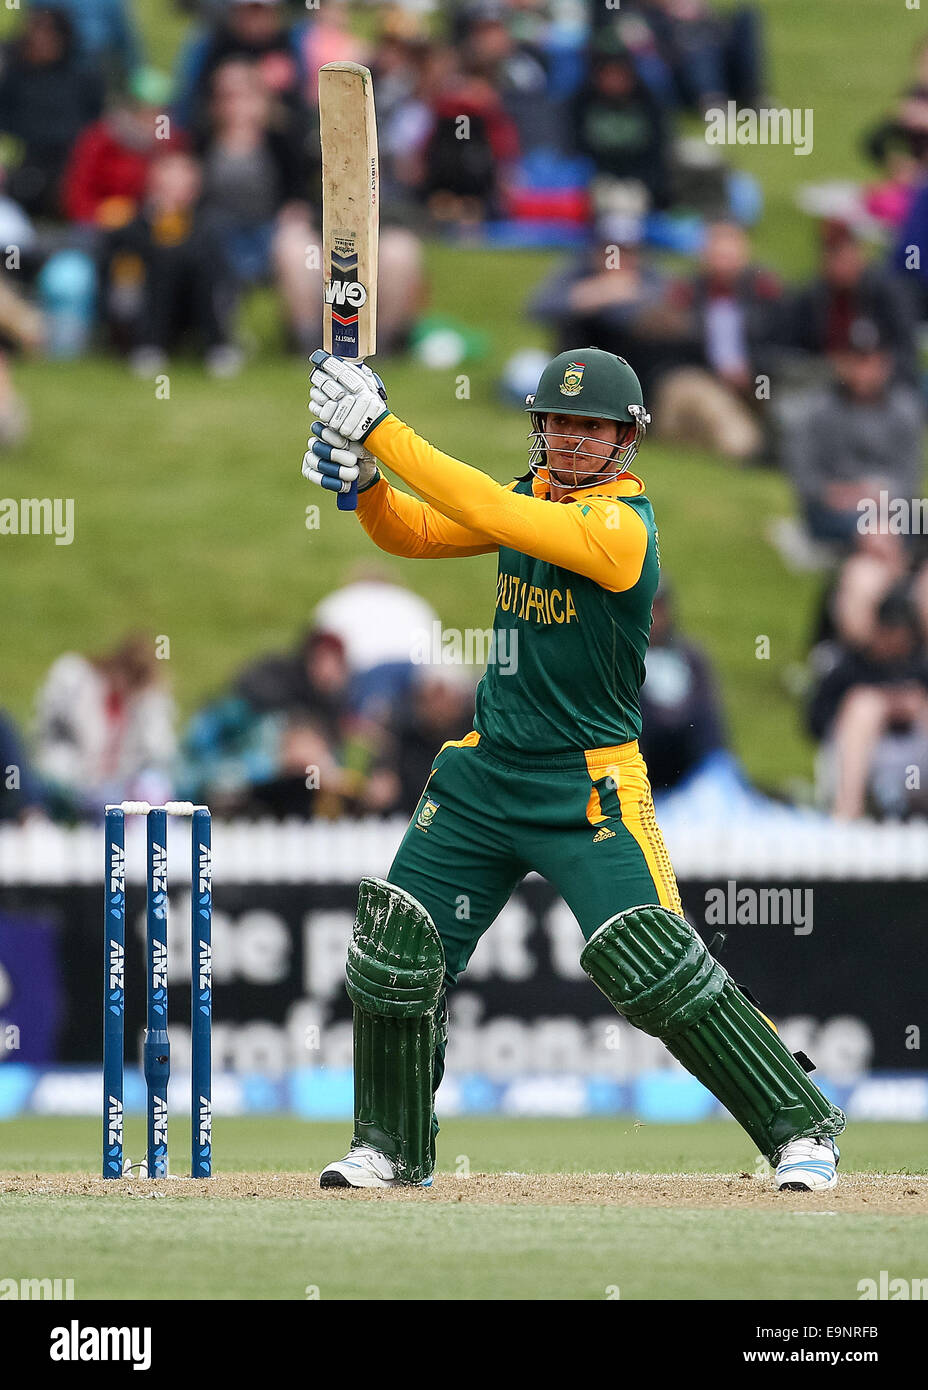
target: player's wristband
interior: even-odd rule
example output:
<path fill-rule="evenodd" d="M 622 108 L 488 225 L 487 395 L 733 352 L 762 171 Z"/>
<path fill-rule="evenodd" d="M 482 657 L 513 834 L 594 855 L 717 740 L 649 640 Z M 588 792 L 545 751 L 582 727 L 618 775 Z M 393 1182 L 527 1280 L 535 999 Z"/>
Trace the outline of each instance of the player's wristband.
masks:
<path fill-rule="evenodd" d="M 371 423 L 366 429 L 358 442 L 364 443 L 372 432 L 389 416 L 391 412 L 389 408 L 385 408 Z"/>

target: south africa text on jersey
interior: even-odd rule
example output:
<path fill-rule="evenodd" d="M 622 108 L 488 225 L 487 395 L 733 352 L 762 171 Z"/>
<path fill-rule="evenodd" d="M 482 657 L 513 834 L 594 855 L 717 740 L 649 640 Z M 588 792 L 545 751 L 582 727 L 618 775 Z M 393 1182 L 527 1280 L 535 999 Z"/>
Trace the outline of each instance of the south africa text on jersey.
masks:
<path fill-rule="evenodd" d="M 505 612 L 512 612 L 516 617 L 542 625 L 567 624 L 578 619 L 570 587 L 562 590 L 556 587 L 547 588 L 530 584 L 514 575 L 501 573 L 498 577 L 497 607 Z"/>

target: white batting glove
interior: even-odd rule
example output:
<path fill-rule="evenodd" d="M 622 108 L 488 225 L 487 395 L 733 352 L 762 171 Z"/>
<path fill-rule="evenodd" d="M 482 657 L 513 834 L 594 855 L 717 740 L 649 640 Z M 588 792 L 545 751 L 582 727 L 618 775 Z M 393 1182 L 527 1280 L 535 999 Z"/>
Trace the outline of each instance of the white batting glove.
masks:
<path fill-rule="evenodd" d="M 379 477 L 376 458 L 362 445 L 349 439 L 337 431 L 316 421 L 312 427 L 313 438 L 308 441 L 309 448 L 303 458 L 302 473 L 306 479 L 326 490 L 338 493 L 347 493 L 355 482 L 361 491 Z"/>
<path fill-rule="evenodd" d="M 321 421 L 350 440 L 361 442 L 388 413 L 385 402 L 385 392 L 379 378 L 367 366 L 351 364 L 319 349 L 310 357 L 315 368 L 310 377 L 311 388 L 309 408 Z"/>

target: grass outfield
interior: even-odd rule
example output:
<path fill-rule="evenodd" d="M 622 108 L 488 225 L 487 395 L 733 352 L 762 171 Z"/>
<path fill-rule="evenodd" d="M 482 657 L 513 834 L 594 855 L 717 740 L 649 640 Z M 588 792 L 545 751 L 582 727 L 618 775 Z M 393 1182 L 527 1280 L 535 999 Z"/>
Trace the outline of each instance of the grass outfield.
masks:
<path fill-rule="evenodd" d="M 55 657 L 68 647 L 97 652 L 134 627 L 171 639 L 169 671 L 184 714 L 188 714 L 258 652 L 290 641 L 320 597 L 377 554 L 356 525 L 324 505 L 320 530 L 306 530 L 305 508 L 316 500 L 298 473 L 307 430 L 305 375 L 300 364 L 280 357 L 277 315 L 266 293 L 250 303 L 247 316 L 258 354 L 238 382 L 213 383 L 193 364 L 172 365 L 170 400 L 160 400 L 114 361 L 22 364 L 16 372 L 36 418 L 29 444 L 4 461 L 4 495 L 75 498 L 76 538 L 69 548 L 33 537 L 8 538 L 1 705 L 28 721 L 38 683 Z M 791 491 L 778 475 L 733 470 L 717 459 L 649 443 L 640 462 L 659 518 L 665 570 L 676 581 L 682 622 L 717 661 L 736 750 L 758 783 L 781 788 L 811 772 L 811 749 L 786 682 L 791 665 L 802 656 L 813 617 L 819 581 L 787 574 L 764 537 L 768 519 L 792 510 Z M 872 176 L 860 157 L 860 134 L 887 108 L 903 83 L 919 20 L 911 11 L 843 0 L 765 0 L 773 102 L 813 108 L 814 151 L 801 159 L 785 148 L 739 147 L 727 153 L 762 182 L 767 208 L 755 237 L 759 256 L 790 277 L 806 273 L 814 259 L 814 226 L 795 212 L 794 192 L 801 183 Z M 512 351 L 545 338 L 523 315 L 530 293 L 557 258 L 549 254 L 437 247 L 429 248 L 433 308 L 488 331 L 489 357 L 469 368 L 470 400 L 457 399 L 454 374 L 390 362 L 383 366 L 394 408 L 436 443 L 505 479 L 525 469 L 525 422 L 497 403 L 493 382 Z M 486 557 L 452 562 L 388 561 L 393 574 L 429 598 L 449 628 L 484 627 L 491 622 L 494 560 Z M 169 0 L 140 0 L 137 8 L 154 60 L 169 68 L 187 26 Z M 770 660 L 756 659 L 757 638 L 768 637 Z M 0 11 L 0 33 L 16 18 Z"/>
<path fill-rule="evenodd" d="M 300 363 L 260 359 L 235 383 L 213 383 L 189 363 L 172 367 L 170 401 L 155 400 L 153 387 L 102 361 L 24 367 L 20 374 L 26 394 L 41 404 L 32 438 L 6 469 L 5 494 L 75 498 L 75 539 L 69 547 L 31 536 L 12 539 L 14 562 L 7 567 L 2 702 L 24 720 L 44 671 L 64 649 L 99 651 L 126 630 L 141 629 L 171 639 L 167 670 L 184 713 L 221 688 L 242 664 L 264 650 L 291 644 L 320 598 L 346 579 L 358 563 L 379 560 L 399 580 L 423 593 L 449 628 L 488 627 L 492 622 L 496 559 L 492 556 L 450 561 L 406 561 L 380 555 L 356 523 L 336 511 L 332 498 L 317 498 L 299 474 L 307 430 L 305 376 Z M 768 517 L 791 509 L 787 485 L 772 473 L 734 473 L 708 456 L 686 456 L 649 443 L 645 470 L 660 523 L 663 561 L 678 586 L 683 623 L 706 638 L 721 667 L 737 747 L 757 779 L 775 785 L 809 767 L 794 701 L 782 685 L 784 670 L 800 657 L 816 585 L 806 577 L 787 576 L 763 537 Z M 453 374 L 391 363 L 387 371 L 394 408 L 442 447 L 485 467 L 502 481 L 524 470 L 526 425 L 494 404 L 488 368 L 473 374 L 471 401 L 455 402 Z M 435 249 L 432 256 L 446 266 L 435 285 L 463 272 L 498 279 L 532 276 L 523 259 Z M 755 659 L 757 635 L 770 637 L 771 660 Z M 306 508 L 321 501 L 319 529 L 307 530 Z"/>
<path fill-rule="evenodd" d="M 319 1298 L 740 1299 L 857 1299 L 857 1282 L 886 1270 L 906 1278 L 921 1277 L 928 1226 L 928 1182 L 919 1126 L 854 1124 L 844 1146 L 843 1181 L 833 1194 L 773 1194 L 756 1169 L 751 1145 L 733 1123 L 644 1127 L 627 1118 L 592 1121 L 453 1120 L 442 1127 L 439 1176 L 432 1191 L 320 1195 L 313 1175 L 344 1146 L 346 1127 L 268 1117 L 217 1121 L 218 1183 L 107 1184 L 97 1179 L 98 1125 L 88 1120 L 19 1120 L 0 1124 L 0 1222 L 4 1278 L 72 1278 L 77 1298 Z M 175 1156 L 183 1153 L 184 1125 L 172 1130 Z M 140 1140 L 137 1120 L 129 1141 Z"/>

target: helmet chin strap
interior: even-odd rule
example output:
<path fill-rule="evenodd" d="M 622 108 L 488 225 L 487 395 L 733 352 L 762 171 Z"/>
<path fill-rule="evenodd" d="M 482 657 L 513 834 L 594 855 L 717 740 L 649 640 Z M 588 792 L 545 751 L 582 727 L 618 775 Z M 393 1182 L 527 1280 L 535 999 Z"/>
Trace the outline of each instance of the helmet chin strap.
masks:
<path fill-rule="evenodd" d="M 557 452 L 561 453 L 566 453 L 575 458 L 580 450 L 581 446 L 586 440 L 586 436 L 579 436 L 575 447 L 571 450 L 566 450 L 562 449 Z M 575 465 L 573 468 L 574 482 L 571 487 L 575 488 L 581 486 L 578 480 L 578 471 Z M 548 470 L 549 478 L 559 486 L 565 486 L 558 482 L 549 464 Z M 562 436 L 567 440 L 571 436 Z"/>

